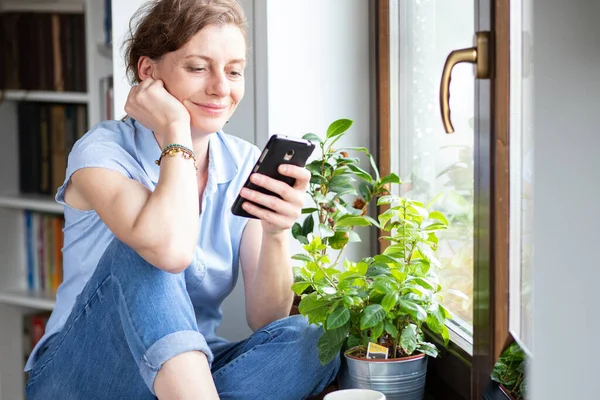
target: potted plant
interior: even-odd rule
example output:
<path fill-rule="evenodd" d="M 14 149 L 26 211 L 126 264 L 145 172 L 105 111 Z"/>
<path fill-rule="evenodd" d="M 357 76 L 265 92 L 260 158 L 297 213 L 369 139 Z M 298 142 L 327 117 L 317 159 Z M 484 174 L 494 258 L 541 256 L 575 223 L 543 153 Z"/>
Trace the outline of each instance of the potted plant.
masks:
<path fill-rule="evenodd" d="M 294 292 L 301 296 L 299 311 L 310 323 L 322 326 L 324 332 L 318 344 L 320 362 L 326 364 L 344 350 L 343 367 L 340 376 L 341 388 L 354 387 L 370 388 L 384 392 L 390 400 L 398 397 L 416 399 L 423 396 L 427 363 L 426 356 L 437 357 L 438 349 L 424 340 L 423 329 L 425 324 L 447 342 L 450 336 L 444 322 L 450 313 L 441 304 L 441 288 L 436 275 L 436 269 L 439 265 L 435 253 L 438 241 L 437 232 L 447 228 L 448 222 L 442 213 L 430 210 L 431 206 L 390 194 L 390 184 L 399 183 L 399 178 L 394 174 L 381 178 L 367 149 L 345 148 L 334 150 L 332 146 L 351 124 L 336 121 L 329 127 L 325 140 L 308 134 L 304 137 L 320 143 L 322 157 L 306 166 L 313 174 L 309 191 L 316 207 L 306 209 L 307 218 L 293 230 L 293 234 L 303 245 L 304 252 L 293 257 L 302 264 L 294 268 L 295 275 Z M 383 253 L 357 261 L 342 260 L 342 253 L 349 242 L 361 240 L 354 227 L 373 225 L 388 233 L 380 239 L 391 242 Z M 348 151 L 364 152 L 371 161 L 375 177 L 358 167 L 358 159 L 349 158 Z M 369 342 L 387 347 L 387 359 L 366 359 Z M 388 205 L 387 209 L 375 220 L 367 215 L 368 204 L 377 199 L 377 205 Z M 350 203 L 344 199 L 350 196 L 357 196 Z M 352 183 L 357 180 L 358 191 Z"/>
<path fill-rule="evenodd" d="M 503 352 L 494 366 L 491 377 L 491 381 L 484 396 L 484 400 L 502 400 L 506 399 L 515 400 L 523 400 L 527 399 L 527 387 L 526 370 L 527 358 L 524 352 L 518 344 L 519 343 L 513 341 Z"/>

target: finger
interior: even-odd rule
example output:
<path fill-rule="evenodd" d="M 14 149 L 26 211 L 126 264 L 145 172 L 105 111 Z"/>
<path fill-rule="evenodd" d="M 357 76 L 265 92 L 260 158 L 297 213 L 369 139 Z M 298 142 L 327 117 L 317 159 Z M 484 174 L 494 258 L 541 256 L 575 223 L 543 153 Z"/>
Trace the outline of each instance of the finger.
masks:
<path fill-rule="evenodd" d="M 148 76 L 144 79 L 137 85 L 137 89 L 140 90 L 144 90 L 148 88 L 154 81 L 154 79 Z"/>
<path fill-rule="evenodd" d="M 258 173 L 253 173 L 250 177 L 251 182 L 270 191 L 279 195 L 283 200 L 288 201 L 295 201 L 295 189 L 291 186 L 284 182 L 278 180 Z"/>
<path fill-rule="evenodd" d="M 260 207 L 249 202 L 244 202 L 241 207 L 247 212 L 257 217 L 262 221 L 267 222 L 281 229 L 289 229 L 289 223 L 287 218 L 283 216 L 266 209 Z"/>
<path fill-rule="evenodd" d="M 279 166 L 279 172 L 283 175 L 295 178 L 295 183 L 293 186 L 294 188 L 299 189 L 305 190 L 308 186 L 308 184 L 311 178 L 311 174 L 306 168 L 293 165 L 284 164 Z"/>
<path fill-rule="evenodd" d="M 261 205 L 270 209 L 279 214 L 287 216 L 291 218 L 298 217 L 298 208 L 291 204 L 285 201 L 274 196 L 265 194 L 251 189 L 244 188 L 240 193 L 242 197 L 253 202 Z"/>

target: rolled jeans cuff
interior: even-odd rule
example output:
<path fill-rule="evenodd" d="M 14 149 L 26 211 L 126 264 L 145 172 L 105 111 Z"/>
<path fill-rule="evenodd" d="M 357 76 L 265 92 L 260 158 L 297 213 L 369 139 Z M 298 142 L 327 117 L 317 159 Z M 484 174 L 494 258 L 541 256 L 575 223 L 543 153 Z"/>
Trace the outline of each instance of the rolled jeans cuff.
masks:
<path fill-rule="evenodd" d="M 139 365 L 140 373 L 142 377 L 152 394 L 156 396 L 153 386 L 158 372 L 164 363 L 175 356 L 188 351 L 201 351 L 206 355 L 210 366 L 212 364 L 214 357 L 203 335 L 196 331 L 179 331 L 170 334 L 162 338 L 156 342 L 145 352 Z"/>

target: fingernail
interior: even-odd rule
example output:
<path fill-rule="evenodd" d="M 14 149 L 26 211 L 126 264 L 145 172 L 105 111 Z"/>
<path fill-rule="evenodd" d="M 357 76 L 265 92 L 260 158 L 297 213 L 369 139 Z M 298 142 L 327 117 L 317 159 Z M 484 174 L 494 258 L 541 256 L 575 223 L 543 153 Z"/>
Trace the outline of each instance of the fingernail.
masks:
<path fill-rule="evenodd" d="M 288 168 L 287 165 L 281 165 L 280 168 L 280 172 L 287 172 Z"/>

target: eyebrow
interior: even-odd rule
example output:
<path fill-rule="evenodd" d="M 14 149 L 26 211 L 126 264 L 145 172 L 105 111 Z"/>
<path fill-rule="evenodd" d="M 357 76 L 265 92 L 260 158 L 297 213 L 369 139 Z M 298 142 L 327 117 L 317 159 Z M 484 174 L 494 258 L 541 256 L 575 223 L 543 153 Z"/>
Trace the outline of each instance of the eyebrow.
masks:
<path fill-rule="evenodd" d="M 185 59 L 196 58 L 200 58 L 206 61 L 210 62 L 214 62 L 215 61 L 211 58 L 207 56 L 199 54 L 193 54 L 186 56 Z M 238 63 L 245 64 L 246 60 L 245 58 L 241 58 L 239 59 L 235 59 L 231 60 L 226 64 L 233 64 Z"/>

